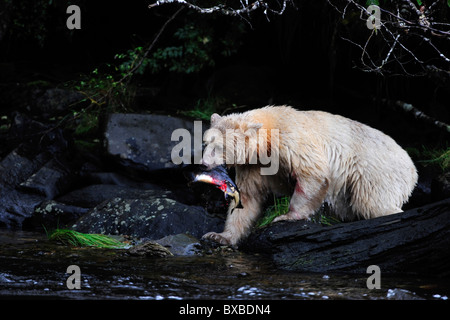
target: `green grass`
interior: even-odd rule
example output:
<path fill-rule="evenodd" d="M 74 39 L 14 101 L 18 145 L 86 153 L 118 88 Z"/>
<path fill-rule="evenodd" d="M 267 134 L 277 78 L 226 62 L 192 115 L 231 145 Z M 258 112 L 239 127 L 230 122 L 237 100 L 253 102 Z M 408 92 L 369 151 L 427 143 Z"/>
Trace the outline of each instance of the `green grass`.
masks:
<path fill-rule="evenodd" d="M 415 162 L 420 163 L 425 166 L 431 165 L 439 167 L 443 172 L 450 170 L 450 147 L 440 148 L 431 148 L 424 146 L 420 148 L 411 147 L 406 149 L 409 155 L 413 158 Z"/>
<path fill-rule="evenodd" d="M 215 97 L 209 97 L 205 99 L 199 99 L 194 107 L 194 109 L 187 111 L 182 111 L 181 113 L 187 116 L 197 119 L 209 121 L 212 114 L 216 112 L 217 112 L 219 106 L 222 102 L 223 99 Z"/>
<path fill-rule="evenodd" d="M 450 147 L 445 150 L 446 149 L 428 149 L 424 148 L 423 154 L 429 159 L 420 161 L 421 163 L 426 164 L 430 164 L 437 165 L 443 170 L 441 171 L 446 171 L 450 169 Z"/>
<path fill-rule="evenodd" d="M 47 234 L 49 240 L 59 242 L 66 245 L 70 245 L 78 247 L 93 247 L 113 249 L 121 249 L 126 248 L 130 245 L 119 241 L 109 236 L 101 234 L 87 234 L 78 232 L 73 230 L 65 229 L 57 229 Z"/>
<path fill-rule="evenodd" d="M 311 217 L 311 221 L 315 223 L 319 223 L 325 226 L 329 226 L 334 225 L 340 223 L 342 223 L 342 221 L 335 217 L 329 214 L 325 213 L 324 214 L 320 208 L 319 211 Z"/>
<path fill-rule="evenodd" d="M 278 198 L 274 196 L 274 204 L 268 207 L 265 212 L 263 216 L 260 220 L 257 225 L 259 227 L 263 227 L 269 225 L 277 217 L 284 214 L 288 213 L 290 204 L 290 196 L 278 197 Z M 320 209 L 311 217 L 311 221 L 315 223 L 319 223 L 326 226 L 329 226 L 343 222 L 338 219 L 325 212 L 325 210 Z"/>
<path fill-rule="evenodd" d="M 290 197 L 288 196 L 278 198 L 274 196 L 274 204 L 266 209 L 266 210 L 258 225 L 259 227 L 263 227 L 270 224 L 275 218 L 281 215 L 286 214 L 289 210 L 290 201 Z"/>

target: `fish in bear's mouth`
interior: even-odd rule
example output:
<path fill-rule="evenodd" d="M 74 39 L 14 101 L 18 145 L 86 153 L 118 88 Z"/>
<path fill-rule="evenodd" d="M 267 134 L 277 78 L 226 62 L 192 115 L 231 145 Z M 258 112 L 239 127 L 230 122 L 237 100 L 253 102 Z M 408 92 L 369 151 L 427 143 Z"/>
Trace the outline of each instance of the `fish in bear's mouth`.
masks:
<path fill-rule="evenodd" d="M 243 208 L 240 198 L 240 194 L 238 189 L 236 185 L 233 181 L 229 176 L 224 166 L 218 166 L 208 171 L 200 171 L 192 174 L 192 183 L 201 182 L 210 184 L 214 185 L 221 190 L 224 194 L 227 201 L 231 198 L 234 203 L 229 204 L 235 207 L 231 209 L 238 208 Z"/>

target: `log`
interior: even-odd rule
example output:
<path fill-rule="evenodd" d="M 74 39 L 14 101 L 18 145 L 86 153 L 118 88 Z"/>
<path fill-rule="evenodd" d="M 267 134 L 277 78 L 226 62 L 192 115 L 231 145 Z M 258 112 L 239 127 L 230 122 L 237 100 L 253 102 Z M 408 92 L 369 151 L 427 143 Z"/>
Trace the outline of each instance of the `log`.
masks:
<path fill-rule="evenodd" d="M 326 272 L 365 273 L 369 265 L 378 265 L 382 273 L 391 274 L 400 274 L 427 275 L 445 277 L 450 277 L 450 198 L 442 201 L 400 213 L 382 217 L 328 226 L 301 221 L 275 223 L 267 227 L 254 230 L 246 240 L 240 245 L 240 249 L 247 252 L 256 252 L 270 255 L 277 268 L 286 270 L 302 272 Z"/>

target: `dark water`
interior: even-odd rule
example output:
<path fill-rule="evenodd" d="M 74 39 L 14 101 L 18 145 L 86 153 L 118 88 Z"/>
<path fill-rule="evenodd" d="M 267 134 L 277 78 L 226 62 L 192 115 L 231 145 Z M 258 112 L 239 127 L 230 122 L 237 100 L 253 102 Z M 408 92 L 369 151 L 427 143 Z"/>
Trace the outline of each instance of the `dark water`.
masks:
<path fill-rule="evenodd" d="M 265 257 L 232 252 L 202 256 L 157 258 L 132 257 L 125 254 L 125 250 L 115 250 L 84 248 L 72 248 L 49 242 L 43 234 L 0 230 L 0 298 L 105 299 L 167 300 L 196 299 L 293 299 L 316 300 L 347 299 L 423 299 L 446 300 L 450 295 L 450 284 L 448 279 L 408 277 L 390 277 L 381 275 L 381 289 L 368 289 L 366 283 L 368 274 L 312 274 L 283 272 L 275 269 Z M 80 289 L 68 289 L 67 280 L 72 274 L 66 273 L 68 265 L 77 265 L 80 269 Z"/>

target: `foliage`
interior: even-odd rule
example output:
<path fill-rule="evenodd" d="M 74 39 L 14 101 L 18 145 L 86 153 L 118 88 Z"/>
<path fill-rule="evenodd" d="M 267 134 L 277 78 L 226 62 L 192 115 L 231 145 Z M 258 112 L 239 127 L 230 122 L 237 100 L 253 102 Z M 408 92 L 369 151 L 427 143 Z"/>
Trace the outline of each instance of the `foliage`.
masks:
<path fill-rule="evenodd" d="M 329 226 L 341 223 L 342 221 L 337 218 L 329 213 L 324 204 L 311 218 L 312 222 L 321 224 L 325 226 Z"/>
<path fill-rule="evenodd" d="M 235 53 L 242 43 L 241 38 L 245 32 L 245 27 L 243 23 L 239 21 L 227 21 L 224 28 L 211 27 L 217 22 L 217 18 L 201 19 L 190 19 L 175 30 L 171 39 L 165 46 L 158 48 L 148 56 L 141 45 L 132 50 L 128 50 L 126 54 L 119 54 L 115 57 L 122 62 L 119 67 L 120 72 L 125 72 L 133 69 L 137 61 L 142 61 L 139 67 L 136 71 L 137 74 L 143 74 L 147 68 L 153 73 L 158 73 L 164 71 L 189 74 L 200 72 L 206 68 L 215 66 L 217 58 L 222 57 L 228 57 Z"/>
<path fill-rule="evenodd" d="M 417 149 L 413 148 L 408 149 L 408 151 L 412 157 L 417 158 L 419 163 L 421 163 L 424 165 L 435 165 L 439 166 L 442 171 L 446 171 L 450 170 L 450 147 L 444 148 L 445 149 L 439 148 L 428 148 L 422 145 L 422 150 Z"/>
<path fill-rule="evenodd" d="M 84 94 L 86 97 L 84 101 L 89 101 L 90 103 L 99 107 L 106 105 L 111 108 L 116 110 L 120 109 L 125 111 L 134 99 L 134 92 L 129 90 L 130 88 L 125 81 L 121 80 L 126 76 L 126 71 L 119 71 L 126 68 L 121 66 L 115 66 L 111 64 L 106 64 L 106 70 L 101 71 L 97 68 L 92 71 L 91 74 L 74 83 L 73 88 L 74 89 Z"/>
<path fill-rule="evenodd" d="M 198 100 L 192 110 L 185 111 L 181 111 L 182 114 L 192 118 L 197 119 L 209 121 L 212 114 L 215 113 L 220 113 L 225 107 L 229 105 L 229 104 L 226 98 L 215 96 L 209 96 L 206 98 L 202 98 Z M 234 108 L 237 106 L 233 103 L 232 106 Z"/>
<path fill-rule="evenodd" d="M 66 114 L 61 122 L 66 124 L 66 127 L 73 129 L 75 139 L 91 137 L 95 135 L 99 128 L 99 120 L 102 114 L 109 112 L 126 111 L 131 105 L 134 99 L 135 93 L 132 86 L 121 80 L 126 73 L 125 67 L 121 71 L 121 66 L 115 66 L 107 63 L 101 72 L 98 68 L 94 69 L 91 74 L 82 76 L 79 80 L 68 82 L 64 86 L 82 93 L 85 97 L 79 103 L 75 104 L 68 114 Z M 93 146 L 97 143 L 81 143 L 84 147 Z"/>
<path fill-rule="evenodd" d="M 61 23 L 61 19 L 65 18 L 64 14 L 59 13 L 66 13 L 66 9 L 73 1 L 36 0 L 2 0 L 4 4 L 0 4 L 0 18 L 1 24 L 0 31 L 5 33 L 0 35 L 0 39 L 4 36 L 11 40 L 22 42 L 32 42 L 37 44 L 42 48 L 45 44 L 50 33 L 54 31 L 55 26 L 61 25 L 65 29 L 65 24 Z M 80 6 L 80 0 L 76 3 Z M 68 33 L 68 36 L 72 36 L 72 33 Z M 59 14 L 54 14 L 56 12 Z"/>
<path fill-rule="evenodd" d="M 46 235 L 50 241 L 56 241 L 61 243 L 65 245 L 70 245 L 78 247 L 95 247 L 113 249 L 119 249 L 126 248 L 130 245 L 119 241 L 109 236 L 102 234 L 87 234 L 78 232 L 73 230 L 65 229 L 57 229 L 52 232 Z"/>
<path fill-rule="evenodd" d="M 32 39 L 38 43 L 42 47 L 44 44 L 48 30 L 47 29 L 48 11 L 53 2 L 52 0 L 23 1 L 15 0 L 4 0 L 5 10 L 3 13 L 9 21 L 9 27 L 8 29 L 10 37 L 22 40 L 22 41 Z"/>
<path fill-rule="evenodd" d="M 126 53 L 120 54 L 116 54 L 114 58 L 122 62 L 118 65 L 117 70 L 120 71 L 121 76 L 124 77 L 135 68 L 142 58 L 142 62 L 138 68 L 133 72 L 136 74 L 142 75 L 147 67 L 149 60 L 144 57 L 145 52 L 143 46 L 138 46 L 133 49 L 128 50 Z"/>

